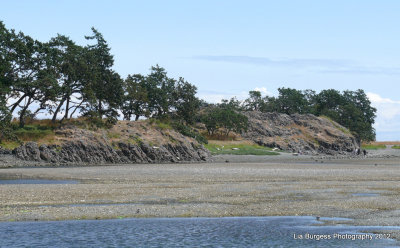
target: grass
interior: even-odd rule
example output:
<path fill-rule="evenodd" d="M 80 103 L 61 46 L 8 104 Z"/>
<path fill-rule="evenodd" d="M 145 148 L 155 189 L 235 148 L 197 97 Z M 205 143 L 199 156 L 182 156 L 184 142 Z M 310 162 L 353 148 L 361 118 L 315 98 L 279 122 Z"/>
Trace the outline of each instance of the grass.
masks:
<path fill-rule="evenodd" d="M 232 132 L 228 135 L 227 135 L 222 132 L 218 132 L 213 134 L 214 135 L 210 135 L 206 132 L 204 132 L 201 134 L 209 140 L 229 141 L 235 141 L 236 139 L 236 135 Z"/>
<path fill-rule="evenodd" d="M 143 144 L 143 140 L 138 136 L 137 135 L 133 135 L 129 137 L 128 142 L 131 144 L 135 145 L 139 145 Z"/>
<path fill-rule="evenodd" d="M 149 122 L 151 125 L 155 124 L 155 126 L 161 130 L 163 130 L 172 129 L 172 128 L 171 124 L 169 120 L 165 119 L 160 120 L 160 119 L 151 118 L 150 117 Z"/>
<path fill-rule="evenodd" d="M 343 133 L 346 134 L 350 135 L 351 134 L 350 130 L 342 126 L 333 120 L 329 117 L 324 115 L 320 116 L 319 117 L 326 119 L 331 122 L 332 126 L 333 125 Z"/>
<path fill-rule="evenodd" d="M 54 133 L 52 129 L 48 127 L 44 126 L 36 125 L 27 125 L 23 128 L 19 128 L 14 132 L 15 134 L 20 140 L 25 141 L 37 141 L 42 139 L 48 136 L 54 135 Z"/>
<path fill-rule="evenodd" d="M 279 155 L 279 153 L 275 152 L 273 152 L 271 148 L 269 148 L 257 145 L 251 144 L 228 144 L 224 145 L 216 144 L 205 144 L 205 146 L 212 154 L 217 155 L 222 154 L 243 155 Z M 236 150 L 232 150 L 232 148 L 239 148 Z"/>
<path fill-rule="evenodd" d="M 13 141 L 2 141 L 4 142 L 0 143 L 0 147 L 1 147 L 5 149 L 12 150 L 20 146 L 21 144 L 19 142 Z"/>
<path fill-rule="evenodd" d="M 109 132 L 111 131 L 107 132 L 107 137 L 110 139 L 117 139 L 121 138 L 121 134 L 116 132 Z"/>
<path fill-rule="evenodd" d="M 32 123 L 26 125 L 22 128 L 18 127 L 17 123 L 12 123 L 14 131 L 13 132 L 18 139 L 17 141 L 13 140 L 3 141 L 0 146 L 6 149 L 12 150 L 18 147 L 23 143 L 28 141 L 32 141 L 36 142 L 40 144 L 46 143 L 47 144 L 54 142 L 55 135 L 53 130 L 54 126 L 50 124 L 47 120 L 43 120 L 42 122 L 36 121 Z"/>
<path fill-rule="evenodd" d="M 371 150 L 386 149 L 386 146 L 382 144 L 362 144 L 362 148 L 361 146 L 362 149 Z"/>
<path fill-rule="evenodd" d="M 392 148 L 395 149 L 400 149 L 400 145 L 393 145 Z"/>

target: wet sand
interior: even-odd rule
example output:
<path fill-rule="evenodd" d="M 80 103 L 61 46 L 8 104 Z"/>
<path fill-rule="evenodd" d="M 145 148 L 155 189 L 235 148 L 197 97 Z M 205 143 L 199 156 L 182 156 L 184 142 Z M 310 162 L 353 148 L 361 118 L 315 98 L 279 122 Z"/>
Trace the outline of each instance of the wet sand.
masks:
<path fill-rule="evenodd" d="M 400 225 L 400 158 L 324 159 L 313 157 L 303 157 L 292 159 L 286 156 L 280 158 L 257 157 L 246 157 L 252 163 L 245 163 L 246 156 L 221 156 L 214 158 L 215 162 L 195 164 L 165 164 L 123 165 L 57 168 L 8 168 L 0 169 L 0 179 L 54 179 L 79 181 L 79 184 L 0 184 L 0 221 L 92 219 L 139 217 L 254 216 L 316 216 L 349 218 L 353 221 L 337 221 L 334 223 L 347 223 L 355 225 L 372 225 L 381 226 Z"/>

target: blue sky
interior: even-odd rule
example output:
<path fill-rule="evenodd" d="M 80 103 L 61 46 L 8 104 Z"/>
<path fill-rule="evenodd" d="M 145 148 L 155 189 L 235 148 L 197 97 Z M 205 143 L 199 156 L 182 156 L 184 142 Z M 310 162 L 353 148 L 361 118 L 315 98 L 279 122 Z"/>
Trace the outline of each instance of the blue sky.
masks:
<path fill-rule="evenodd" d="M 319 90 L 333 88 L 339 90 L 355 90 L 361 88 L 367 92 L 374 106 L 378 108 L 376 126 L 378 140 L 400 140 L 400 97 L 399 93 L 400 65 L 400 33 L 398 27 L 400 20 L 400 1 L 338 1 L 284 1 L 172 1 L 105 1 L 97 0 L 39 1 L 12 1 L 0 0 L 0 20 L 4 21 L 7 27 L 22 31 L 41 41 L 47 41 L 58 33 L 69 36 L 78 43 L 85 44 L 84 35 L 89 35 L 92 25 L 102 32 L 109 43 L 115 56 L 115 69 L 124 77 L 129 74 L 138 73 L 146 74 L 152 65 L 158 64 L 166 69 L 172 77 L 182 77 L 198 87 L 198 97 L 214 102 L 235 96 L 243 100 L 249 90 L 259 89 L 266 94 L 276 95 L 279 87 Z"/>

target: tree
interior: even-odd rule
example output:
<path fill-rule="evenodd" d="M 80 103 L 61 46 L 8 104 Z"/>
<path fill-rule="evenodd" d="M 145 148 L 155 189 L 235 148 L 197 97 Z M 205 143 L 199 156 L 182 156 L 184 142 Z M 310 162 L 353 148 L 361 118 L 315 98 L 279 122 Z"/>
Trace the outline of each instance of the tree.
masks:
<path fill-rule="evenodd" d="M 278 112 L 278 102 L 277 98 L 273 97 L 266 96 L 262 99 L 263 103 L 263 104 L 260 109 L 261 112 Z"/>
<path fill-rule="evenodd" d="M 308 113 L 315 114 L 316 110 L 317 102 L 317 95 L 315 91 L 310 89 L 308 89 L 303 91 L 303 94 L 305 98 L 307 105 L 305 108 L 304 113 Z"/>
<path fill-rule="evenodd" d="M 74 42 L 67 37 L 59 34 L 57 37 L 51 39 L 49 45 L 53 52 L 53 59 L 57 73 L 58 90 L 55 103 L 55 109 L 53 113 L 52 122 L 55 122 L 59 113 L 64 110 L 63 116 L 60 121 L 70 118 L 69 113 L 73 108 L 75 112 L 82 104 L 82 100 L 81 93 L 85 85 L 85 80 L 90 77 L 87 76 L 88 70 L 88 64 L 85 59 L 84 48 L 75 44 Z"/>
<path fill-rule="evenodd" d="M 175 101 L 176 94 L 174 94 L 176 80 L 168 77 L 166 70 L 158 65 L 151 67 L 150 74 L 146 77 L 147 81 L 146 85 L 146 89 L 148 93 L 149 103 L 149 109 L 153 116 L 160 117 L 164 115 L 169 113 L 173 106 Z"/>
<path fill-rule="evenodd" d="M 12 81 L 11 75 L 12 69 L 12 61 L 10 57 L 9 49 L 10 45 L 11 35 L 10 31 L 6 29 L 4 24 L 0 20 L 0 143 L 5 139 L 9 137 L 11 129 L 9 127 L 11 119 L 11 115 L 6 105 L 6 98 L 8 94 L 9 94 L 11 90 L 10 86 Z"/>
<path fill-rule="evenodd" d="M 220 104 L 218 104 L 219 107 L 227 109 L 232 109 L 236 111 L 243 111 L 242 104 L 238 99 L 237 101 L 236 97 L 232 97 L 230 100 L 224 99 L 222 99 Z"/>
<path fill-rule="evenodd" d="M 376 108 L 372 107 L 370 101 L 367 96 L 363 90 L 360 89 L 356 91 L 344 91 L 343 94 L 344 101 L 345 103 L 341 110 L 341 115 L 339 123 L 350 129 L 351 131 L 355 132 L 356 136 L 359 140 L 368 141 L 375 140 L 375 130 L 373 126 L 376 116 Z"/>
<path fill-rule="evenodd" d="M 10 125 L 11 120 L 12 116 L 9 110 L 6 106 L 5 99 L 4 97 L 0 96 L 0 143 L 1 143 L 5 140 L 16 140 L 16 136 L 13 133 L 13 131 Z"/>
<path fill-rule="evenodd" d="M 340 110 L 342 105 L 344 105 L 345 101 L 345 100 L 339 91 L 333 89 L 329 89 L 327 90 L 322 90 L 317 96 L 316 94 L 315 114 L 318 116 L 324 115 L 327 116 L 336 121 L 340 121 Z"/>
<path fill-rule="evenodd" d="M 148 117 L 150 115 L 148 93 L 146 89 L 146 77 L 140 74 L 134 74 L 133 76 L 129 75 L 124 82 L 124 91 L 125 93 L 123 103 L 121 109 L 125 120 L 131 120 L 132 116 L 135 115 L 135 122 L 141 117 L 139 116 L 144 116 Z"/>
<path fill-rule="evenodd" d="M 7 49 L 9 61 L 11 61 L 12 67 L 8 78 L 12 80 L 10 90 L 7 98 L 13 98 L 14 102 L 10 107 L 10 114 L 14 113 L 19 108 L 19 115 L 20 127 L 25 126 L 25 117 L 30 112 L 36 115 L 39 111 L 47 108 L 49 103 L 54 97 L 54 87 L 56 83 L 54 69 L 49 54 L 48 45 L 35 40 L 30 37 L 25 35 L 21 32 L 16 35 L 13 30 L 9 36 L 8 45 Z M 36 102 L 39 107 L 33 111 L 28 109 Z"/>
<path fill-rule="evenodd" d="M 177 83 L 176 89 L 176 93 L 174 105 L 178 117 L 184 121 L 189 124 L 193 124 L 197 113 L 199 109 L 200 105 L 200 100 L 195 96 L 197 92 L 197 87 L 191 84 L 186 81 L 181 77 L 180 77 Z"/>
<path fill-rule="evenodd" d="M 245 100 L 244 105 L 245 109 L 249 111 L 260 111 L 264 106 L 264 102 L 260 91 L 250 91 L 249 94 L 249 98 Z"/>
<path fill-rule="evenodd" d="M 121 105 L 123 97 L 123 81 L 119 75 L 119 74 L 112 70 L 112 67 L 114 62 L 113 57 L 110 53 L 110 49 L 102 34 L 94 28 L 92 28 L 93 35 L 84 37 L 88 40 L 95 40 L 97 44 L 85 46 L 85 58 L 88 64 L 88 69 L 87 78 L 85 78 L 85 86 L 82 91 L 82 96 L 86 106 L 82 108 L 84 115 L 101 118 L 104 116 L 114 119 L 118 116 L 117 108 Z"/>
<path fill-rule="evenodd" d="M 0 97 L 4 102 L 6 97 L 10 92 L 10 86 L 13 80 L 12 68 L 13 60 L 10 53 L 11 45 L 10 45 L 12 38 L 15 34 L 6 29 L 5 25 L 0 20 Z"/>
<path fill-rule="evenodd" d="M 214 135 L 217 130 L 218 130 L 219 126 L 220 120 L 219 120 L 221 116 L 220 115 L 219 109 L 216 107 L 210 107 L 201 117 L 201 122 L 204 123 L 205 126 L 209 135 Z"/>
<path fill-rule="evenodd" d="M 237 133 L 241 133 L 242 131 L 246 131 L 248 126 L 248 118 L 244 115 L 234 111 L 233 109 L 221 109 L 220 114 L 220 126 L 225 129 L 225 135 L 228 136 L 231 131 L 233 131 Z"/>
<path fill-rule="evenodd" d="M 244 115 L 235 110 L 232 105 L 222 103 L 217 106 L 212 107 L 205 111 L 201 119 L 203 123 L 204 123 L 209 135 L 214 135 L 216 131 L 223 127 L 224 130 L 224 135 L 228 136 L 231 131 L 235 132 L 240 133 L 247 130 L 248 126 L 248 118 Z"/>
<path fill-rule="evenodd" d="M 300 91 L 295 89 L 287 88 L 278 88 L 279 94 L 278 98 L 277 99 L 277 106 L 278 112 L 283 113 L 290 115 L 290 114 L 299 113 L 301 114 L 305 112 L 307 106 L 307 102 L 305 97 L 303 93 Z"/>

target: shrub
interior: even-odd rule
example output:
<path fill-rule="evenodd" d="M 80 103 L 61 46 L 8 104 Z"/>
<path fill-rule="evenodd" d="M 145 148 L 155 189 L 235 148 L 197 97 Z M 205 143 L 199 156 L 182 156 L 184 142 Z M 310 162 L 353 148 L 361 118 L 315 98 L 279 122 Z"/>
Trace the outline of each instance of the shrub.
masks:
<path fill-rule="evenodd" d="M 208 140 L 196 130 L 190 127 L 179 122 L 175 122 L 174 124 L 173 122 L 173 128 L 180 133 L 186 136 L 191 137 L 195 139 L 200 143 L 204 144 L 208 144 Z"/>

